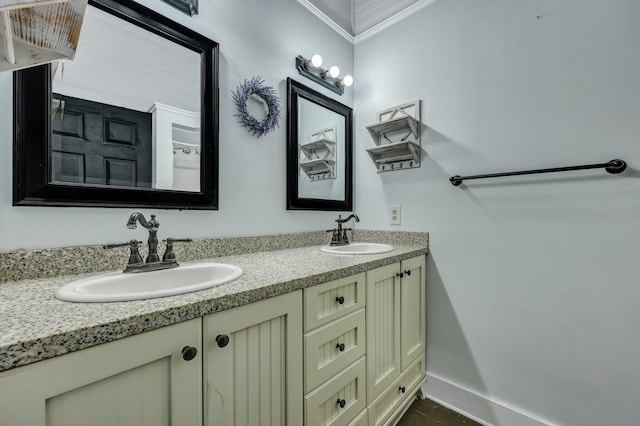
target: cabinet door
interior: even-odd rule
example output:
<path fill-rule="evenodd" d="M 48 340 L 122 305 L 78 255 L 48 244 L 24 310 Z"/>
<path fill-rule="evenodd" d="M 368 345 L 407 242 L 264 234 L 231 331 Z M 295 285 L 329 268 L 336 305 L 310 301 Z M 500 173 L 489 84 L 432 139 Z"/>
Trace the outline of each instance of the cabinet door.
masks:
<path fill-rule="evenodd" d="M 366 318 L 367 396 L 368 403 L 372 402 L 383 390 L 399 377 L 401 370 L 400 341 L 400 288 L 399 281 L 400 263 L 389 265 L 366 272 Z"/>
<path fill-rule="evenodd" d="M 196 426 L 202 423 L 201 319 L 196 319 L 155 330 L 4 372 L 0 376 L 0 423 L 15 426 L 55 426 L 59 425 L 108 426 L 126 425 L 139 426 L 183 425 Z M 198 352 L 195 358 L 189 361 L 183 360 L 182 349 L 186 346 L 194 346 Z"/>
<path fill-rule="evenodd" d="M 240 426 L 283 425 L 297 426 L 302 424 L 303 391 L 302 386 L 302 292 L 298 291 L 207 316 L 204 321 L 205 426 Z"/>
<path fill-rule="evenodd" d="M 405 406 L 411 403 L 425 375 L 424 357 L 417 360 L 404 371 L 400 378 L 386 389 L 374 402 L 369 405 L 368 413 L 369 419 L 369 426 L 380 426 L 389 425 L 402 411 Z"/>
<path fill-rule="evenodd" d="M 423 355 L 425 348 L 425 329 L 426 325 L 425 320 L 425 306 L 426 302 L 425 293 L 425 257 L 421 256 L 401 262 L 402 277 L 400 286 L 401 290 L 401 307 L 400 311 L 401 319 L 401 351 L 402 361 L 401 363 L 403 371 L 418 358 Z"/>

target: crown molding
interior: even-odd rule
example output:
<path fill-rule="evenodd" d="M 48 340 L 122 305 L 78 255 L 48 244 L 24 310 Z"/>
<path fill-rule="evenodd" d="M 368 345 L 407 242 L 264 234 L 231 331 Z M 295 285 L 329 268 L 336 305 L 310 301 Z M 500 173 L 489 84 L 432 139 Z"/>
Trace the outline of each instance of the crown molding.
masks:
<path fill-rule="evenodd" d="M 359 34 L 354 37 L 354 45 L 376 34 L 394 24 L 402 20 L 421 9 L 432 4 L 438 0 L 421 0 L 408 7 L 367 30 Z"/>
<path fill-rule="evenodd" d="M 298 0 L 298 2 L 310 11 L 339 34 L 350 42 L 354 44 L 354 36 L 352 35 L 337 24 L 335 22 L 319 9 L 308 1 L 306 0 Z"/>
<path fill-rule="evenodd" d="M 339 34 L 350 42 L 356 44 L 374 35 L 409 16 L 421 9 L 436 2 L 438 0 L 421 0 L 377 24 L 365 31 L 359 34 L 354 36 L 345 30 L 314 5 L 307 0 L 298 0 L 298 2 L 310 11 Z"/>

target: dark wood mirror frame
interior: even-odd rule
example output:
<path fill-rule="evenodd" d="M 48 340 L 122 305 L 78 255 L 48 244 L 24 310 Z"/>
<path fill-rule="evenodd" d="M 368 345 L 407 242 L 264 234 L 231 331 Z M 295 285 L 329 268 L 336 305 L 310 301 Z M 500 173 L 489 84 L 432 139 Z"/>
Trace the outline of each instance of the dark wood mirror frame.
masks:
<path fill-rule="evenodd" d="M 43 65 L 14 72 L 14 87 L 13 206 L 152 207 L 166 209 L 189 209 L 218 210 L 219 121 L 218 114 L 218 43 L 211 40 L 149 9 L 129 0 L 89 0 L 89 4 L 122 19 L 198 53 L 201 58 L 201 149 L 200 192 L 190 192 L 156 189 L 77 185 L 51 182 L 51 77 L 50 65 Z"/>
<path fill-rule="evenodd" d="M 294 210 L 352 211 L 353 207 L 353 124 L 352 109 L 288 77 L 287 85 L 287 210 Z M 299 157 L 298 148 L 299 141 L 298 126 L 298 103 L 300 98 L 305 99 L 322 107 L 332 111 L 344 117 L 345 121 L 345 147 L 344 151 L 345 163 L 345 184 L 343 200 L 335 200 L 315 198 L 303 198 L 299 197 L 298 179 L 299 169 L 298 161 Z"/>

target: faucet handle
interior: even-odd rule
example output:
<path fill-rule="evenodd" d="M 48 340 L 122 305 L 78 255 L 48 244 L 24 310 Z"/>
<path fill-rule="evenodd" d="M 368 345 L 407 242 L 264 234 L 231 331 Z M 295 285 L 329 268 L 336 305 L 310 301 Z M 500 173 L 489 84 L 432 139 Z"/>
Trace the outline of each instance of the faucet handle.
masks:
<path fill-rule="evenodd" d="M 173 250 L 173 244 L 176 242 L 190 242 L 194 241 L 190 238 L 177 239 L 170 237 L 162 241 L 166 243 L 166 249 L 161 262 L 177 263 L 174 251 Z"/>
<path fill-rule="evenodd" d="M 194 240 L 190 238 L 177 239 L 170 237 L 169 237 L 165 240 L 162 241 L 168 243 L 183 242 L 191 242 Z"/>
<path fill-rule="evenodd" d="M 137 247 L 138 244 L 142 244 L 142 241 L 132 240 L 129 241 L 124 243 L 107 244 L 103 245 L 103 249 L 111 249 L 121 247 L 129 246 L 131 247 L 135 245 Z"/>
<path fill-rule="evenodd" d="M 106 249 L 111 249 L 119 247 L 129 246 L 130 250 L 130 255 L 126 267 L 125 272 L 129 271 L 129 268 L 133 266 L 141 265 L 143 264 L 143 260 L 138 250 L 139 246 L 143 242 L 133 239 L 126 243 L 114 244 L 107 244 L 102 247 Z"/>

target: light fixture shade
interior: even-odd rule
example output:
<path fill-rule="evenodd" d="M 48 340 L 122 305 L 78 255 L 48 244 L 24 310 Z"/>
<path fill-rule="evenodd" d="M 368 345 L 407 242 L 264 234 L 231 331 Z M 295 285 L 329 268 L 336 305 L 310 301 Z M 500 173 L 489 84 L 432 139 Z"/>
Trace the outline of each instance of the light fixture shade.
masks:
<path fill-rule="evenodd" d="M 68 0 L 60 2 L 59 0 L 0 0 L 0 29 L 3 39 L 3 43 L 0 47 L 0 71 L 20 69 L 62 59 L 73 59 L 78 43 L 87 0 Z"/>
<path fill-rule="evenodd" d="M 332 78 L 336 78 L 340 75 L 340 71 L 339 67 L 335 66 L 330 67 L 328 71 L 328 75 L 332 77 Z"/>
<path fill-rule="evenodd" d="M 353 77 L 350 75 L 346 75 L 341 81 L 344 86 L 349 87 L 353 85 Z"/>

